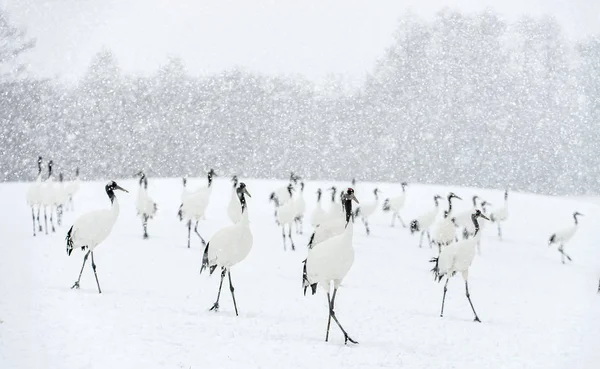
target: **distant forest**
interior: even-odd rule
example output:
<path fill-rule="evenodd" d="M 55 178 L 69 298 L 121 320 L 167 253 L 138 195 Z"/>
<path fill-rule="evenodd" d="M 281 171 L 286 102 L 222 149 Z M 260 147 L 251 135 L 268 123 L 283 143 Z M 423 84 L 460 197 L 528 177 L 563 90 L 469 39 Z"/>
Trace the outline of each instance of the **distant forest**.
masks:
<path fill-rule="evenodd" d="M 347 89 L 342 79 L 333 78 L 325 87 L 298 77 L 274 77 L 236 69 L 212 75 L 191 76 L 180 58 L 171 58 L 151 76 L 126 75 L 120 70 L 118 58 L 108 49 L 101 50 L 91 59 L 86 75 L 73 87 L 51 79 L 31 79 L 23 69 L 19 58 L 36 44 L 25 32 L 11 24 L 9 15 L 0 11 L 0 181 L 23 181 L 35 178 L 37 155 L 54 160 L 56 169 L 70 179 L 77 165 L 85 179 L 130 177 L 142 168 L 152 176 L 202 176 L 210 167 L 223 174 L 262 178 L 284 178 L 293 170 L 308 179 L 349 179 L 417 182 L 501 188 L 552 194 L 600 194 L 600 35 L 577 41 L 567 40 L 556 19 L 523 17 L 511 24 L 494 12 L 464 14 L 447 8 L 426 20 L 408 12 L 399 18 L 393 40 L 359 86 Z"/>

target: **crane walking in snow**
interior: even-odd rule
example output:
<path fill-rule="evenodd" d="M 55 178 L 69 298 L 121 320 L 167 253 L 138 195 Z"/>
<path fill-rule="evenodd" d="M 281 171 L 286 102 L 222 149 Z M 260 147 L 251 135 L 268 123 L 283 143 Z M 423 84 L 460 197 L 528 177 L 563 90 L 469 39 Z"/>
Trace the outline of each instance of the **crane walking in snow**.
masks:
<path fill-rule="evenodd" d="M 287 193 L 285 197 L 287 199 L 282 205 L 280 199 L 274 192 L 270 196 L 270 200 L 274 202 L 276 207 L 276 211 L 275 215 L 277 224 L 281 226 L 282 232 L 284 251 L 286 251 L 286 241 L 285 226 L 288 225 L 288 236 L 290 240 L 292 251 L 295 251 L 295 247 L 294 242 L 292 238 L 292 225 L 294 222 L 296 215 L 295 203 L 292 199 L 294 189 L 292 184 L 290 183 L 287 188 Z"/>
<path fill-rule="evenodd" d="M 28 204 L 31 208 L 31 212 L 33 225 L 33 235 L 36 236 L 36 220 L 35 207 L 37 207 L 37 223 L 39 227 L 39 232 L 42 232 L 42 228 L 41 224 L 39 220 L 39 216 L 42 200 L 42 158 L 43 157 L 39 156 L 37 161 L 38 169 L 38 174 L 35 181 L 29 187 L 26 194 L 26 199 Z"/>
<path fill-rule="evenodd" d="M 357 208 L 354 214 L 354 218 L 355 217 L 360 215 L 361 218 L 366 230 L 366 234 L 370 236 L 370 230 L 368 221 L 369 217 L 373 215 L 379 206 L 379 193 L 381 192 L 378 188 L 374 188 L 373 193 L 375 198 L 373 202 L 365 204 L 358 207 Z"/>
<path fill-rule="evenodd" d="M 564 252 L 564 246 L 573 236 L 577 230 L 579 225 L 578 221 L 578 217 L 584 215 L 578 212 L 574 212 L 573 215 L 574 221 L 574 225 L 567 228 L 561 230 L 551 235 L 548 244 L 550 246 L 554 244 L 558 244 L 558 250 L 561 254 L 561 261 L 564 265 L 566 257 L 569 261 L 573 261 L 570 256 Z"/>
<path fill-rule="evenodd" d="M 489 217 L 491 221 L 497 224 L 498 232 L 498 236 L 501 241 L 502 239 L 501 223 L 507 220 L 508 216 L 508 190 L 505 190 L 504 195 L 504 206 L 492 212 Z"/>
<path fill-rule="evenodd" d="M 193 220 L 195 220 L 194 232 L 197 234 L 201 241 L 202 245 L 206 245 L 205 241 L 198 231 L 198 223 L 204 216 L 211 197 L 213 177 L 218 176 L 212 168 L 207 174 L 207 180 L 208 182 L 207 187 L 202 187 L 190 193 L 186 188 L 186 181 L 184 178 L 184 190 L 182 196 L 182 203 L 180 206 L 178 214 L 181 220 L 186 219 L 187 221 L 188 235 L 188 241 L 187 245 L 189 249 L 190 247 L 191 225 Z"/>
<path fill-rule="evenodd" d="M 221 266 L 221 276 L 218 293 L 216 301 L 210 310 L 218 311 L 219 307 L 219 302 L 223 281 L 226 274 L 228 275 L 230 290 L 236 315 L 238 317 L 238 310 L 231 278 L 230 268 L 246 258 L 251 250 L 253 242 L 253 237 L 249 225 L 248 212 L 245 195 L 251 197 L 246 187 L 245 183 L 241 182 L 236 190 L 241 206 L 241 216 L 240 221 L 233 225 L 223 228 L 215 233 L 206 246 L 204 251 L 202 265 L 200 271 L 201 274 L 207 267 L 211 276 L 218 266 Z"/>
<path fill-rule="evenodd" d="M 319 284 L 326 291 L 328 300 L 328 320 L 325 341 L 328 341 L 331 319 L 333 319 L 344 335 L 345 342 L 358 343 L 349 336 L 338 320 L 335 313 L 335 298 L 339 287 L 345 277 L 352 266 L 354 259 L 353 236 L 352 205 L 353 200 L 358 202 L 351 187 L 347 191 L 344 195 L 342 201 L 346 215 L 346 223 L 345 230 L 340 234 L 325 240 L 319 243 L 312 244 L 308 252 L 307 258 L 304 262 L 303 273 L 303 287 L 305 295 L 308 287 L 310 287 L 314 295 Z M 333 282 L 333 294 L 330 296 L 331 285 Z"/>
<path fill-rule="evenodd" d="M 136 206 L 137 214 L 141 217 L 143 228 L 143 238 L 146 239 L 148 238 L 147 227 L 148 220 L 153 218 L 156 213 L 158 208 L 156 202 L 149 196 L 148 191 L 148 180 L 144 172 L 141 171 L 136 174 L 140 176 L 138 194 L 136 200 Z"/>
<path fill-rule="evenodd" d="M 444 285 L 442 303 L 440 317 L 443 317 L 445 299 L 449 280 L 458 272 L 462 273 L 463 278 L 465 282 L 465 287 L 466 295 L 474 314 L 474 321 L 481 322 L 476 313 L 471 300 L 468 285 L 468 272 L 473 260 L 475 256 L 475 250 L 478 239 L 479 227 L 478 218 L 489 219 L 479 210 L 475 210 L 471 217 L 476 230 L 475 237 L 453 243 L 445 247 L 441 252 L 438 257 L 433 258 L 429 261 L 436 263 L 431 271 L 434 273 L 435 279 L 439 283 L 445 275 L 446 281 Z"/>
<path fill-rule="evenodd" d="M 89 255 L 91 258 L 92 267 L 97 284 L 98 292 L 101 293 L 101 289 L 99 284 L 93 252 L 95 248 L 109 236 L 119 214 L 119 205 L 114 190 L 120 190 L 125 192 L 129 192 L 115 183 L 117 182 L 112 181 L 105 186 L 106 193 L 111 202 L 111 208 L 107 209 L 97 210 L 86 213 L 78 218 L 68 232 L 66 237 L 67 253 L 70 256 L 74 248 L 80 248 L 84 251 L 87 249 L 79 276 L 77 280 L 71 288 L 78 289 L 83 270 Z"/>
<path fill-rule="evenodd" d="M 406 187 L 409 185 L 405 182 L 401 182 L 402 189 L 402 193 L 398 196 L 390 198 L 385 199 L 384 201 L 382 210 L 387 212 L 388 211 L 392 211 L 392 221 L 391 226 L 394 227 L 396 217 L 400 220 L 402 227 L 406 228 L 406 226 L 401 216 L 400 217 L 400 212 L 403 208 L 405 203 L 406 195 Z"/>
<path fill-rule="evenodd" d="M 420 232 L 420 236 L 419 247 L 422 247 L 422 243 L 423 237 L 425 233 L 427 234 L 429 246 L 431 247 L 432 242 L 429 230 L 436 218 L 439 212 L 439 201 L 442 197 L 439 195 L 434 195 L 434 201 L 435 207 L 431 210 L 415 219 L 410 222 L 410 230 L 411 234 L 416 232 Z"/>

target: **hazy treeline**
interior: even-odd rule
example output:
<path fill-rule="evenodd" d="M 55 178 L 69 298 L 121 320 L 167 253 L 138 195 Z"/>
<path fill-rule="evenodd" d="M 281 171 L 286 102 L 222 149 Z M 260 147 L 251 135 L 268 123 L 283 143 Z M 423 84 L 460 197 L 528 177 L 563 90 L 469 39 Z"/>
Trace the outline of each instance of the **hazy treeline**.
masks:
<path fill-rule="evenodd" d="M 211 166 L 219 173 L 247 176 L 285 178 L 291 169 L 307 178 L 390 180 L 480 186 L 552 193 L 597 193 L 600 175 L 600 36 L 574 42 L 565 38 L 556 20 L 525 18 L 510 24 L 492 12 L 468 15 L 444 9 L 432 20 L 423 20 L 409 13 L 400 17 L 393 41 L 359 87 L 349 90 L 335 77 L 323 88 L 300 78 L 267 76 L 235 69 L 217 75 L 191 76 L 180 59 L 171 57 L 153 76 L 126 75 L 120 70 L 117 58 L 107 49 L 95 54 L 84 77 L 74 86 L 66 86 L 54 80 L 33 80 L 18 73 L 0 74 L 0 180 L 31 180 L 35 175 L 35 160 L 38 155 L 54 159 L 58 169 L 71 175 L 74 167 L 79 165 L 85 178 L 129 177 L 142 168 L 154 176 L 202 175 Z M 4 32 L 12 27 L 0 12 L 0 67 L 15 72 L 19 54 L 35 46 L 22 31 Z"/>

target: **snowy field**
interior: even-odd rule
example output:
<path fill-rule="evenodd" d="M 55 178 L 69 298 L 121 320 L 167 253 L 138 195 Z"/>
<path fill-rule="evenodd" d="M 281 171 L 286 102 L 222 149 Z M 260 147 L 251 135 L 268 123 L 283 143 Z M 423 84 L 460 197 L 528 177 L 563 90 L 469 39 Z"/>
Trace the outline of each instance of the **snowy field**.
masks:
<path fill-rule="evenodd" d="M 209 311 L 217 292 L 220 273 L 199 275 L 203 251 L 197 237 L 192 233 L 192 248 L 187 249 L 187 230 L 176 216 L 182 190 L 180 179 L 150 180 L 149 191 L 160 207 L 156 218 L 149 223 L 150 240 L 143 240 L 141 222 L 135 215 L 136 179 L 117 181 L 131 193 L 117 192 L 122 211 L 110 237 L 96 249 L 95 257 L 103 293 L 99 296 L 90 265 L 84 270 L 80 290 L 70 290 L 81 268 L 83 253 L 77 250 L 68 258 L 64 238 L 72 222 L 83 212 L 109 206 L 103 182 L 83 183 L 75 199 L 75 212 L 66 212 L 64 224 L 54 234 L 32 237 L 30 211 L 25 202 L 26 184 L 1 183 L 2 203 L 0 258 L 0 369 L 42 368 L 124 368 L 473 368 L 598 368 L 600 360 L 600 296 L 596 293 L 600 269 L 599 202 L 592 199 L 562 198 L 510 193 L 510 217 L 503 227 L 504 241 L 498 241 L 495 225 L 486 225 L 482 240 L 482 255 L 476 257 L 470 271 L 470 294 L 482 323 L 474 323 L 460 275 L 450 281 L 444 317 L 439 317 L 443 283 L 434 282 L 429 259 L 436 253 L 427 247 L 418 249 L 418 236 L 411 236 L 407 229 L 390 227 L 391 215 L 380 211 L 371 220 L 371 235 L 367 237 L 361 222 L 355 223 L 355 263 L 340 288 L 335 313 L 358 345 L 344 345 L 342 333 L 333 325 L 329 343 L 324 342 L 327 317 L 326 297 L 320 289 L 316 296 L 303 296 L 301 288 L 302 264 L 310 231 L 310 215 L 317 186 L 329 187 L 333 183 L 306 183 L 305 196 L 308 205 L 304 236 L 294 236 L 298 251 L 283 252 L 281 232 L 273 220 L 273 206 L 268 201 L 268 193 L 285 182 L 245 180 L 252 198 L 248 199 L 254 246 L 248 258 L 231 270 L 240 314 L 236 318 L 228 289 L 223 289 L 220 312 Z M 456 206 L 461 210 L 471 207 L 470 197 L 475 193 L 496 205 L 502 205 L 502 191 L 411 185 L 407 190 L 407 203 L 403 215 L 406 221 L 432 206 L 432 194 L 454 191 L 465 199 Z M 200 233 L 207 239 L 229 221 L 225 212 L 230 196 L 230 179 L 219 178 L 215 182 L 206 220 L 200 223 Z M 562 266 L 556 247 L 548 248 L 547 241 L 553 231 L 571 225 L 573 211 L 584 213 L 579 231 L 565 248 L 574 261 Z M 360 183 L 355 194 L 361 202 L 373 201 L 372 184 Z M 378 184 L 383 198 L 399 194 L 400 185 Z M 191 188 L 206 184 L 206 179 L 190 180 Z"/>

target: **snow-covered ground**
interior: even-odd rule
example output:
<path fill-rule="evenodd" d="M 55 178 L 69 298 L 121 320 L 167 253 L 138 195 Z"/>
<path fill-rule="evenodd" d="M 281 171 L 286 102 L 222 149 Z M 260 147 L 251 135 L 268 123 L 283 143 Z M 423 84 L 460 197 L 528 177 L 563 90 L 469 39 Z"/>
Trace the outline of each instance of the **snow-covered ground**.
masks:
<path fill-rule="evenodd" d="M 80 290 L 70 290 L 81 268 L 83 253 L 77 249 L 69 258 L 66 253 L 65 234 L 76 217 L 86 211 L 110 206 L 101 182 L 83 183 L 75 204 L 75 212 L 66 213 L 65 223 L 55 234 L 32 237 L 30 210 L 25 204 L 26 184 L 12 183 L 0 184 L 2 199 L 0 262 L 0 368 L 114 368 L 461 368 L 597 368 L 600 361 L 600 296 L 596 292 L 600 270 L 600 233 L 597 228 L 600 208 L 594 201 L 510 193 L 510 217 L 503 228 L 505 241 L 498 241 L 495 226 L 489 224 L 483 233 L 482 254 L 476 258 L 470 271 L 470 293 L 482 323 L 474 323 L 460 275 L 450 281 L 444 317 L 439 317 L 443 286 L 433 281 L 429 260 L 435 251 L 417 247 L 418 236 L 411 236 L 406 229 L 390 227 L 391 215 L 380 211 L 371 220 L 371 236 L 367 237 L 360 221 L 355 228 L 356 260 L 337 296 L 336 312 L 343 325 L 360 344 L 344 346 L 342 335 L 334 325 L 329 343 L 324 342 L 327 314 L 326 298 L 321 290 L 314 296 L 302 296 L 301 274 L 316 186 L 329 187 L 332 183 L 307 183 L 305 195 L 308 205 L 304 236 L 296 236 L 297 252 L 283 252 L 281 232 L 273 220 L 273 207 L 268 201 L 268 193 L 285 182 L 246 180 L 252 199 L 248 198 L 254 246 L 248 258 L 232 270 L 240 316 L 236 318 L 228 289 L 224 288 L 219 312 L 208 311 L 215 299 L 220 276 L 199 275 L 202 251 L 198 238 L 192 235 L 192 249 L 186 248 L 187 230 L 176 216 L 181 194 L 181 179 L 150 180 L 149 192 L 159 204 L 158 216 L 149 223 L 150 240 L 142 240 L 142 227 L 134 209 L 137 187 L 135 179 L 116 181 L 132 193 L 117 193 L 122 211 L 110 237 L 94 252 L 103 293 L 99 296 L 90 266 L 84 270 Z M 432 206 L 432 194 L 454 191 L 465 199 L 458 207 L 465 210 L 475 192 L 493 204 L 502 204 L 502 191 L 410 185 L 403 219 L 407 220 Z M 226 209 L 230 196 L 230 180 L 221 178 L 216 181 L 206 220 L 198 228 L 206 239 L 228 222 Z M 546 243 L 552 231 L 572 224 L 572 211 L 585 213 L 580 229 L 566 248 L 574 262 L 563 266 L 555 247 L 549 248 Z M 372 201 L 371 184 L 361 183 L 355 195 L 363 202 Z M 401 186 L 378 183 L 383 198 L 397 194 Z M 191 181 L 191 186 L 205 185 L 205 179 Z"/>

